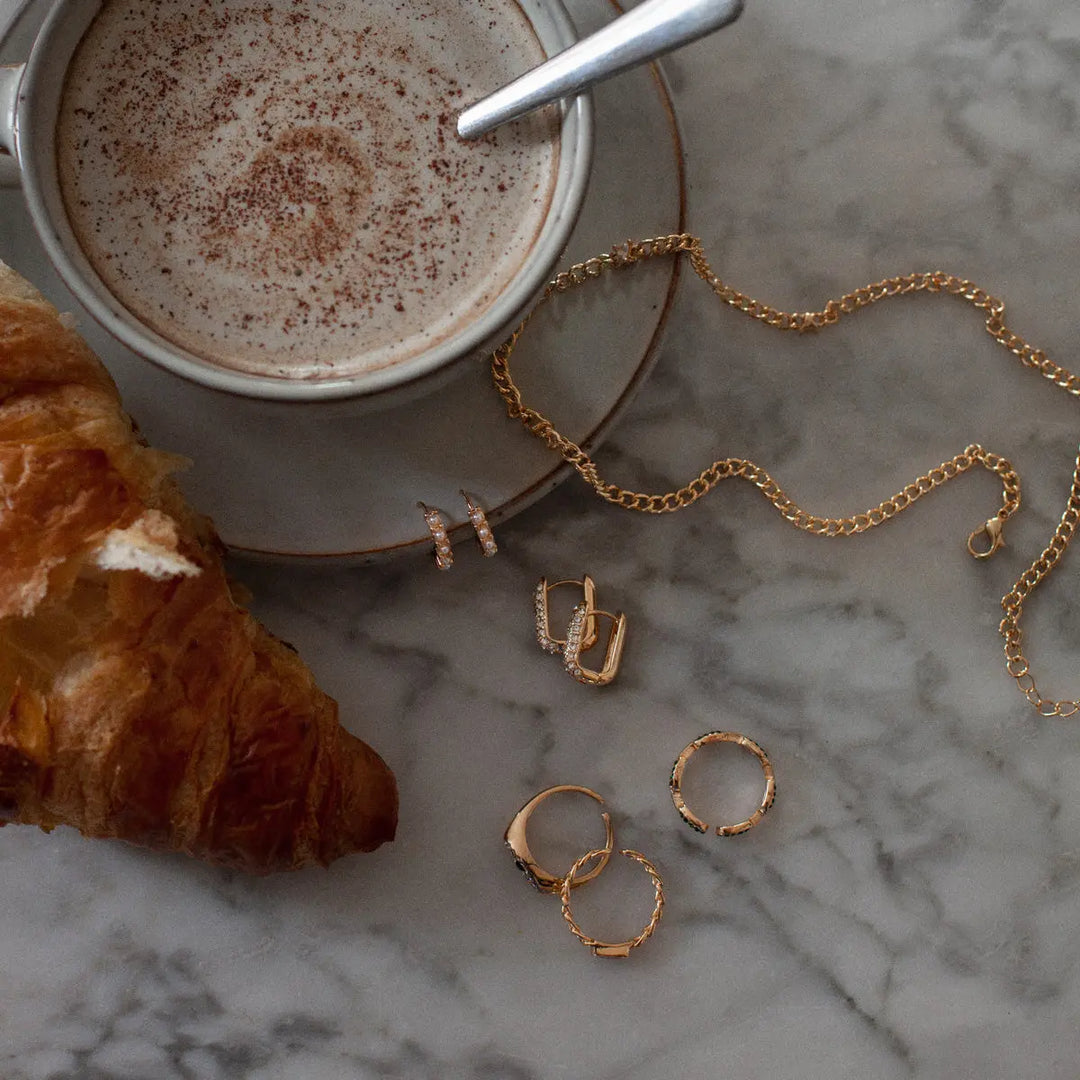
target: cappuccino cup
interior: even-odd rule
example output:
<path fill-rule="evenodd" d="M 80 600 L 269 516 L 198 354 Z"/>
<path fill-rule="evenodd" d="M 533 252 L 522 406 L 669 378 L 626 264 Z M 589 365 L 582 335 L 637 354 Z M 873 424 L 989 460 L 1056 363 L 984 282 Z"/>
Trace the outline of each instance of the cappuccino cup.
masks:
<path fill-rule="evenodd" d="M 455 368 L 498 343 L 544 286 L 569 237 L 585 194 L 591 161 L 593 111 L 586 96 L 532 115 L 470 143 L 456 136 L 460 109 L 575 42 L 574 26 L 558 0 L 303 0 L 56 0 L 24 64 L 0 69 L 0 147 L 9 154 L 40 241 L 67 286 L 92 317 L 135 354 L 200 385 L 245 397 L 286 402 L 380 399 L 392 389 L 424 393 Z"/>

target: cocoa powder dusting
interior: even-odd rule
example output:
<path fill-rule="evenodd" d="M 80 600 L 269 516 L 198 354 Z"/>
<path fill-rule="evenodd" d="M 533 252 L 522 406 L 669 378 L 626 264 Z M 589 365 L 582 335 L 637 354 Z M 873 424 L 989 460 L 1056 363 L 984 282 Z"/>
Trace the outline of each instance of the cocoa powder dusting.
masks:
<path fill-rule="evenodd" d="M 488 303 L 517 270 L 542 221 L 553 187 L 558 154 L 554 119 L 543 114 L 470 144 L 455 137 L 454 124 L 462 105 L 537 63 L 543 54 L 513 0 L 413 0 L 409 4 L 372 0 L 311 0 L 301 9 L 290 0 L 156 0 L 106 0 L 70 68 L 58 128 L 58 153 L 64 197 L 78 236 L 95 268 L 122 302 L 165 337 L 219 364 L 266 374 L 311 378 L 391 364 L 446 336 Z"/>

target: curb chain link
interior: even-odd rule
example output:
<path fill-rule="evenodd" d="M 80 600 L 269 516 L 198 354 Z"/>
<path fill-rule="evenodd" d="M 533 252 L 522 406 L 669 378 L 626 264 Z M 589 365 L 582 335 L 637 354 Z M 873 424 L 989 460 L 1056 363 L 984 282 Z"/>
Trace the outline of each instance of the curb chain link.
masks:
<path fill-rule="evenodd" d="M 896 516 L 928 493 L 979 464 L 998 476 L 1002 484 L 1002 504 L 996 515 L 968 538 L 968 550 L 979 559 L 993 554 L 1001 544 L 1001 527 L 1020 506 L 1020 478 L 1008 460 L 974 443 L 869 510 L 847 517 L 820 517 L 799 507 L 764 468 L 745 458 L 720 458 L 678 490 L 660 494 L 636 493 L 603 480 L 590 454 L 558 431 L 547 417 L 526 405 L 510 371 L 509 360 L 520 337 L 538 309 L 555 295 L 574 289 L 613 270 L 626 268 L 653 257 L 686 254 L 694 271 L 725 304 L 773 328 L 801 333 L 820 330 L 859 310 L 886 299 L 919 292 L 944 293 L 958 297 L 985 313 L 985 330 L 1024 365 L 1074 396 L 1080 396 L 1080 379 L 1006 327 L 1004 303 L 970 281 L 938 270 L 882 279 L 827 302 L 820 311 L 784 312 L 731 288 L 712 271 L 700 238 L 683 233 L 626 242 L 557 274 L 509 338 L 492 353 L 491 374 L 511 418 L 519 419 L 528 431 L 558 453 L 604 500 L 623 508 L 653 514 L 670 513 L 692 505 L 726 479 L 736 478 L 752 483 L 788 523 L 801 530 L 826 537 L 850 536 L 869 530 Z M 1080 523 L 1080 456 L 1078 452 L 1066 508 L 1049 544 L 1000 601 L 1004 614 L 998 629 L 1005 641 L 1006 667 L 1020 691 L 1042 716 L 1070 717 L 1080 712 L 1080 701 L 1046 699 L 1040 694 L 1023 651 L 1020 623 L 1025 600 L 1056 566 Z M 985 534 L 989 548 L 976 549 L 975 539 Z"/>

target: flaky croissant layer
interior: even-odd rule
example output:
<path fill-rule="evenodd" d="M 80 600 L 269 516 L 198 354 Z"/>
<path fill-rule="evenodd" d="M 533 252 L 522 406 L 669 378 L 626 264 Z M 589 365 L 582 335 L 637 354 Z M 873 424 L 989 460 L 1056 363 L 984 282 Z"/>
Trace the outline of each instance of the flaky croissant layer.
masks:
<path fill-rule="evenodd" d="M 210 523 L 187 507 L 171 477 L 181 460 L 148 447 L 135 434 L 106 370 L 51 306 L 0 263 L 0 823 L 69 824 L 89 836 L 118 838 L 260 873 L 328 862 L 352 851 L 369 851 L 393 837 L 398 814 L 394 776 L 376 752 L 339 726 L 336 703 L 321 691 L 301 659 L 237 605 L 224 572 L 221 549 Z"/>

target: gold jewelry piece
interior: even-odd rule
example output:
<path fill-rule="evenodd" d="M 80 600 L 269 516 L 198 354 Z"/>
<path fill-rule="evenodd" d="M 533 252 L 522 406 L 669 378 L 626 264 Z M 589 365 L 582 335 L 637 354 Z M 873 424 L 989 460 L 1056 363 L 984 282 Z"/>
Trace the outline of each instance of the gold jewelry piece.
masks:
<path fill-rule="evenodd" d="M 626 629 L 626 616 L 622 613 L 615 615 L 602 610 L 590 609 L 583 603 L 575 607 L 568 629 L 563 655 L 565 669 L 578 681 L 588 685 L 603 686 L 612 682 L 617 673 L 625 641 Z M 603 666 L 598 672 L 582 665 L 580 657 L 585 648 L 586 629 L 589 621 L 603 616 L 612 623 Z"/>
<path fill-rule="evenodd" d="M 776 791 L 774 770 L 765 752 L 756 742 L 742 734 L 730 732 L 714 731 L 702 735 L 685 747 L 675 762 L 670 777 L 671 796 L 676 809 L 685 822 L 698 831 L 704 833 L 710 828 L 687 808 L 681 790 L 683 774 L 687 761 L 702 746 L 710 743 L 731 742 L 747 749 L 758 758 L 765 776 L 765 792 L 758 807 L 750 817 L 736 824 L 717 826 L 715 832 L 720 836 L 736 835 L 747 831 L 759 822 L 774 802 Z"/>
<path fill-rule="evenodd" d="M 585 945 L 591 947 L 595 956 L 624 958 L 629 956 L 630 950 L 640 945 L 652 935 L 661 918 L 664 905 L 663 883 L 654 865 L 640 853 L 629 849 L 622 849 L 619 853 L 641 864 L 652 879 L 654 886 L 655 906 L 648 924 L 636 937 L 622 942 L 606 942 L 587 936 L 575 922 L 570 905 L 570 890 L 583 879 L 576 878 L 578 871 L 592 859 L 604 853 L 601 849 L 591 851 L 582 856 L 570 869 L 561 886 L 562 913 L 573 934 Z"/>
<path fill-rule="evenodd" d="M 569 792 L 584 794 L 604 805 L 604 798 L 588 788 L 571 785 L 559 785 L 548 788 L 536 795 L 521 808 L 511 821 L 504 835 L 504 840 L 514 856 L 515 864 L 538 891 L 548 893 L 559 892 L 563 887 L 565 879 L 541 868 L 531 853 L 527 840 L 526 831 L 529 819 L 539 804 L 552 795 Z M 613 831 L 609 812 L 602 811 L 606 837 L 606 848 L 593 850 L 588 857 L 575 865 L 575 871 L 581 869 L 590 858 L 598 857 L 599 861 L 593 869 L 575 878 L 570 887 L 575 887 L 593 879 L 603 870 L 614 848 Z"/>
<path fill-rule="evenodd" d="M 460 492 L 466 503 L 469 519 L 475 530 L 482 554 L 486 557 L 494 556 L 498 549 L 484 511 L 463 488 Z"/>
<path fill-rule="evenodd" d="M 975 444 L 867 512 L 846 518 L 825 518 L 810 514 L 795 504 L 761 466 L 742 458 L 719 458 L 680 489 L 662 494 L 644 494 L 625 489 L 603 480 L 593 459 L 575 443 L 561 434 L 547 417 L 526 405 L 511 375 L 509 361 L 521 335 L 540 307 L 554 296 L 580 286 L 614 270 L 627 268 L 654 257 L 686 254 L 694 271 L 724 303 L 776 329 L 804 332 L 821 329 L 862 308 L 891 297 L 920 291 L 951 293 L 988 312 L 985 327 L 998 342 L 1072 394 L 1080 396 L 1080 378 L 1058 367 L 1003 325 L 1004 304 L 966 280 L 940 272 L 914 274 L 880 281 L 828 302 L 822 311 L 801 313 L 782 312 L 730 288 L 710 268 L 701 239 L 689 234 L 673 234 L 640 241 L 627 241 L 608 252 L 572 266 L 553 279 L 507 341 L 494 350 L 491 361 L 492 379 L 511 416 L 562 456 L 603 499 L 623 508 L 656 514 L 675 512 L 693 504 L 724 480 L 735 477 L 752 482 L 791 524 L 810 533 L 834 537 L 863 532 L 898 514 L 933 489 L 978 464 L 1001 476 L 1005 490 L 999 518 L 1004 521 L 1019 507 L 1019 484 L 1009 462 Z"/>
<path fill-rule="evenodd" d="M 436 566 L 441 570 L 447 570 L 453 565 L 453 555 L 445 524 L 439 511 L 420 502 L 416 505 L 423 511 L 425 521 L 430 531 L 434 545 L 434 555 Z"/>
<path fill-rule="evenodd" d="M 844 518 L 823 518 L 800 508 L 766 471 L 749 459 L 719 458 L 681 488 L 664 494 L 638 493 L 603 480 L 593 459 L 575 443 L 560 433 L 547 417 L 526 405 L 511 375 L 509 361 L 518 340 L 537 310 L 555 295 L 650 258 L 686 254 L 694 271 L 722 302 L 775 329 L 803 332 L 823 329 L 864 308 L 893 297 L 919 292 L 953 295 L 983 312 L 986 332 L 1020 362 L 1071 395 L 1080 397 L 1080 377 L 1064 368 L 1006 326 L 1004 303 L 967 279 L 940 271 L 922 272 L 884 279 L 828 301 L 820 311 L 794 313 L 781 311 L 729 287 L 711 270 L 701 239 L 686 233 L 626 242 L 606 253 L 576 264 L 555 276 L 507 341 L 492 353 L 491 376 L 509 414 L 571 465 L 600 497 L 620 507 L 655 514 L 674 512 L 693 504 L 724 480 L 736 477 L 754 484 L 783 517 L 796 528 L 827 537 L 844 537 L 860 533 L 884 523 L 936 488 L 978 464 L 999 476 L 1003 486 L 1002 505 L 995 516 L 968 537 L 968 549 L 975 558 L 986 558 L 1002 546 L 1002 526 L 1020 506 L 1020 480 L 1010 461 L 975 444 L 917 479 L 890 498 L 860 514 Z M 1067 503 L 1050 542 L 1001 600 L 1004 616 L 999 624 L 1008 671 L 1020 691 L 1042 716 L 1068 717 L 1080 713 L 1080 700 L 1044 698 L 1038 689 L 1023 650 L 1020 623 L 1024 601 L 1054 568 L 1080 526 L 1080 457 L 1078 453 Z"/>
<path fill-rule="evenodd" d="M 563 580 L 548 584 L 546 578 L 541 578 L 534 591 L 534 605 L 537 640 L 542 649 L 553 654 L 561 653 L 565 648 L 567 640 L 554 638 L 551 634 L 548 595 L 551 590 L 566 585 L 576 585 L 582 587 L 586 608 L 595 609 L 596 597 L 595 583 L 589 575 L 585 574 L 582 580 Z M 594 618 L 587 617 L 582 638 L 581 651 L 586 651 L 594 645 L 598 636 Z"/>

